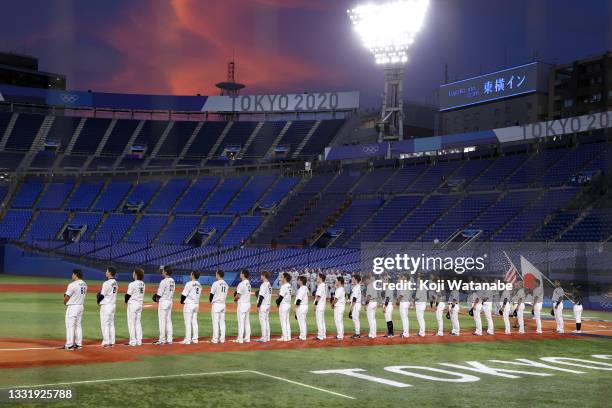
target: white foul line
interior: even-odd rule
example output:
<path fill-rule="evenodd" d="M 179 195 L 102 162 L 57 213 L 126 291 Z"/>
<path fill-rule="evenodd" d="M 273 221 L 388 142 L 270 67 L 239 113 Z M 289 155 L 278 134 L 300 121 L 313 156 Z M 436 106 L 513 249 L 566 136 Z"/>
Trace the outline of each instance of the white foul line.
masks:
<path fill-rule="evenodd" d="M 234 370 L 232 371 L 206 372 L 198 373 L 190 373 L 150 376 L 130 377 L 109 379 L 87 380 L 43 384 L 15 386 L 3 388 L 0 388 L 0 390 L 4 390 L 26 388 L 33 388 L 77 385 L 86 384 L 91 384 L 115 382 L 137 381 L 144 380 L 189 377 L 199 376 L 233 374 L 248 373 L 271 378 L 318 391 L 349 399 L 356 399 L 350 396 L 314 386 L 280 377 L 253 370 Z"/>

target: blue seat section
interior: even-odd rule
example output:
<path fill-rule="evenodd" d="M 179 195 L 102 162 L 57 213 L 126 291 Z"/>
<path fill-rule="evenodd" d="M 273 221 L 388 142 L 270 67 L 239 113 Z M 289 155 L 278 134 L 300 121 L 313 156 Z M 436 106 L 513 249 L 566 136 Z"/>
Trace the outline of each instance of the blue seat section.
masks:
<path fill-rule="evenodd" d="M 84 235 L 85 238 L 89 237 L 99 224 L 103 214 L 97 213 L 86 213 L 82 212 L 84 213 L 79 213 L 75 214 L 74 218 L 68 223 L 71 225 L 79 225 L 88 226 Z"/>
<path fill-rule="evenodd" d="M 243 186 L 249 177 L 246 176 L 241 176 L 237 177 L 225 178 L 222 183 L 216 191 L 212 193 L 212 194 L 202 209 L 203 213 L 217 214 L 222 213 L 224 209 L 230 201 Z"/>
<path fill-rule="evenodd" d="M 573 187 L 568 189 L 546 191 L 539 199 L 527 206 L 524 210 L 501 229 L 498 233 L 493 236 L 492 240 L 498 242 L 504 242 L 521 241 L 525 239 L 529 233 L 533 231 L 548 215 L 558 209 L 576 196 L 579 190 Z"/>
<path fill-rule="evenodd" d="M 606 208 L 592 209 L 588 214 L 568 231 L 564 233 L 560 240 L 563 242 L 575 242 L 579 241 L 588 242 L 600 242 L 609 239 L 612 235 L 612 211 Z"/>
<path fill-rule="evenodd" d="M 90 235 L 90 239 L 98 242 L 109 243 L 120 242 L 127 231 L 135 220 L 135 215 L 131 214 L 119 214 L 111 213 L 108 217 L 98 228 L 99 229 Z"/>
<path fill-rule="evenodd" d="M 187 179 L 171 179 L 162 189 L 148 208 L 147 207 L 147 212 L 154 213 L 168 213 L 189 185 L 190 181 Z"/>
<path fill-rule="evenodd" d="M 428 198 L 410 214 L 410 216 L 401 223 L 386 240 L 388 242 L 411 242 L 420 238 L 427 228 L 441 216 L 443 212 L 457 201 L 459 196 L 443 194 L 441 195 L 433 195 Z"/>
<path fill-rule="evenodd" d="M 304 121 L 296 121 L 292 122 L 290 126 L 277 145 L 278 146 L 284 146 L 290 148 L 290 155 L 296 152 L 297 149 L 301 142 L 305 139 L 307 135 L 314 125 L 315 121 L 308 120 Z"/>
<path fill-rule="evenodd" d="M 41 115 L 20 113 L 17 119 L 5 145 L 5 149 L 10 150 L 17 150 L 26 151 L 30 149 L 43 121 L 45 117 Z"/>
<path fill-rule="evenodd" d="M 532 235 L 528 240 L 535 242 L 547 242 L 556 239 L 558 235 L 573 223 L 579 215 L 578 211 L 572 210 L 567 211 L 560 211 L 552 215 L 552 218 Z"/>
<path fill-rule="evenodd" d="M 242 192 L 237 196 L 225 212 L 228 214 L 243 214 L 249 212 L 255 204 L 274 181 L 276 179 L 276 175 L 263 175 L 261 176 L 254 176 L 249 182 Z"/>
<path fill-rule="evenodd" d="M 227 122 L 217 121 L 208 121 L 203 123 L 202 127 L 194 139 L 191 145 L 186 153 L 186 157 L 197 158 L 204 158 L 208 155 L 218 139 L 227 125 Z"/>
<path fill-rule="evenodd" d="M 132 185 L 130 182 L 122 181 L 110 181 L 106 188 L 101 194 L 93 209 L 96 211 L 114 211 L 124 199 Z"/>
<path fill-rule="evenodd" d="M 262 205 L 265 206 L 270 207 L 279 203 L 295 186 L 299 181 L 299 177 L 287 176 L 289 177 L 282 177 L 264 196 L 261 201 Z"/>
<path fill-rule="evenodd" d="M 490 159 L 480 159 L 478 160 L 470 160 L 465 162 L 463 166 L 456 171 L 450 178 L 460 181 L 461 186 L 467 186 L 476 178 L 484 172 L 489 165 L 494 161 Z"/>
<path fill-rule="evenodd" d="M 74 187 L 74 183 L 71 181 L 67 181 L 63 183 L 49 183 L 46 190 L 41 197 L 37 205 L 38 209 L 59 209 L 66 200 L 68 196 L 72 191 Z"/>
<path fill-rule="evenodd" d="M 464 227 L 496 201 L 499 195 L 498 193 L 473 193 L 464 197 L 451 209 L 437 220 L 423 236 L 421 240 L 427 242 L 432 242 L 437 239 L 444 243 L 453 234 Z"/>
<path fill-rule="evenodd" d="M 341 127 L 345 123 L 344 119 L 331 119 L 329 120 L 323 120 L 318 127 L 313 133 L 311 137 L 304 146 L 299 155 L 302 156 L 314 156 L 323 153 L 324 148 L 329 145 Z"/>
<path fill-rule="evenodd" d="M 216 187 L 219 182 L 218 177 L 204 177 L 197 180 L 189 189 L 178 203 L 175 208 L 174 212 L 178 214 L 191 214 L 196 213 L 198 209 L 202 206 L 202 204 L 207 198 L 211 191 Z"/>
<path fill-rule="evenodd" d="M 446 181 L 450 174 L 451 174 L 463 163 L 459 161 L 450 161 L 448 162 L 438 162 L 428 168 L 421 177 L 417 180 L 409 187 L 409 191 L 425 192 L 437 189 L 442 183 Z"/>
<path fill-rule="evenodd" d="M 427 170 L 427 166 L 424 164 L 417 164 L 415 165 L 408 165 L 397 170 L 395 174 L 388 178 L 386 183 L 380 188 L 380 192 L 389 193 L 400 193 L 406 191 L 408 187 L 412 184 L 417 177 Z M 382 179 L 381 184 L 385 181 Z"/>
<path fill-rule="evenodd" d="M 115 124 L 102 150 L 102 155 L 110 155 L 114 156 L 121 155 L 139 123 L 139 120 L 123 119 L 119 119 Z"/>
<path fill-rule="evenodd" d="M 221 156 L 224 150 L 228 146 L 236 146 L 241 148 L 245 146 L 247 141 L 253 132 L 256 126 L 258 122 L 239 121 L 233 123 L 228 132 L 223 139 L 219 145 L 214 155 L 216 157 Z"/>
<path fill-rule="evenodd" d="M 395 173 L 396 169 L 392 168 L 382 168 L 378 169 L 375 169 L 367 173 L 361 180 L 353 192 L 355 194 L 372 194 L 376 193 L 387 180 Z"/>
<path fill-rule="evenodd" d="M 360 226 L 380 207 L 383 202 L 381 199 L 357 199 L 352 202 L 350 206 L 337 220 L 332 227 L 334 229 L 343 230 L 342 235 L 336 239 L 333 246 L 339 246 L 345 243 Z"/>
<path fill-rule="evenodd" d="M 25 153 L 9 152 L 0 152 L 0 170 L 11 171 L 15 171 L 19 166 L 25 155 Z"/>
<path fill-rule="evenodd" d="M 260 216 L 241 216 L 238 220 L 224 236 L 220 243 L 223 246 L 233 246 L 238 245 L 249 237 L 261 223 L 264 218 Z"/>
<path fill-rule="evenodd" d="M 63 152 L 69 144 L 82 118 L 63 116 L 55 116 L 52 124 L 46 138 L 47 141 L 53 141 L 59 143 L 59 151 Z"/>
<path fill-rule="evenodd" d="M 326 191 L 337 194 L 345 194 L 349 192 L 354 186 L 361 177 L 362 173 L 358 171 L 352 170 L 344 170 L 341 174 L 336 177 L 328 186 Z"/>
<path fill-rule="evenodd" d="M 57 158 L 56 154 L 52 152 L 43 150 L 38 152 L 30 164 L 30 168 L 37 169 L 48 169 L 52 167 L 54 163 Z"/>
<path fill-rule="evenodd" d="M 147 120 L 142 127 L 135 140 L 133 145 L 147 146 L 147 155 L 149 155 L 154 148 L 168 125 L 169 122 L 165 121 L 155 120 Z"/>
<path fill-rule="evenodd" d="M 195 230 L 200 222 L 201 218 L 200 216 L 189 216 L 177 215 L 163 233 L 159 239 L 159 243 L 176 244 L 183 244 Z"/>
<path fill-rule="evenodd" d="M 232 216 L 218 215 L 211 215 L 206 218 L 201 227 L 204 230 L 208 230 L 212 228 L 216 228 L 216 233 L 208 243 L 209 245 L 216 244 L 226 230 L 232 222 L 233 218 Z"/>
<path fill-rule="evenodd" d="M 12 208 L 33 208 L 35 202 L 41 192 L 43 188 L 43 183 L 39 181 L 27 181 L 22 183 L 14 197 L 11 204 Z"/>
<path fill-rule="evenodd" d="M 67 214 L 62 212 L 41 211 L 33 222 L 25 237 L 25 241 L 30 242 L 36 240 L 55 240 L 67 218 Z"/>
<path fill-rule="evenodd" d="M 155 240 L 155 239 L 161 230 L 165 225 L 167 220 L 167 216 L 155 215 L 143 215 L 142 218 L 138 221 L 125 240 L 126 242 L 135 243 L 150 243 Z"/>
<path fill-rule="evenodd" d="M 13 114 L 9 112 L 0 112 L 0 135 L 4 135 L 4 133 L 6 129 L 10 122 L 11 118 Z"/>
<path fill-rule="evenodd" d="M 257 158 L 264 157 L 270 148 L 273 142 L 280 133 L 286 124 L 284 121 L 272 121 L 268 122 L 265 122 L 253 139 L 243 155 L 244 158 Z"/>
<path fill-rule="evenodd" d="M 567 153 L 567 149 L 548 149 L 539 153 L 533 154 L 530 158 L 526 160 L 520 168 L 506 180 L 506 187 L 511 188 L 521 188 L 529 186 L 534 183 L 536 179 L 546 172 L 548 168 L 549 168 L 556 163 Z"/>
<path fill-rule="evenodd" d="M 1 184 L 0 185 L 0 206 L 4 199 L 5 199 L 9 189 L 8 186 L 9 185 Z"/>
<path fill-rule="evenodd" d="M 199 122 L 189 121 L 177 121 L 172 126 L 157 155 L 159 157 L 174 157 L 180 154 L 190 138 Z"/>
<path fill-rule="evenodd" d="M 540 183 L 546 186 L 555 186 L 570 183 L 572 176 L 579 172 L 588 164 L 601 154 L 604 151 L 605 143 L 590 143 L 588 144 L 581 144 L 571 151 L 561 160 L 551 167 L 543 177 Z"/>
<path fill-rule="evenodd" d="M 487 240 L 492 236 L 494 232 L 522 210 L 526 206 L 538 197 L 539 191 L 510 191 L 499 200 L 493 204 L 474 221 L 470 224 L 469 228 L 480 229 L 483 231 L 479 239 L 482 240 Z"/>
<path fill-rule="evenodd" d="M 472 182 L 468 187 L 469 190 L 490 190 L 496 188 L 526 160 L 527 155 L 521 152 L 520 154 L 501 156 L 483 173 Z"/>
<path fill-rule="evenodd" d="M 10 239 L 18 240 L 31 219 L 32 213 L 31 211 L 19 210 L 8 210 L 4 216 L 0 221 L 0 237 Z"/>
<path fill-rule="evenodd" d="M 99 118 L 88 118 L 86 121 L 73 147 L 72 152 L 76 153 L 89 154 L 95 153 L 99 145 L 111 122 L 111 119 Z"/>
<path fill-rule="evenodd" d="M 384 237 L 411 211 L 422 201 L 423 196 L 395 196 L 385 203 L 384 207 L 375 214 L 346 245 L 358 247 L 363 242 L 372 242 L 379 241 Z"/>
<path fill-rule="evenodd" d="M 83 182 L 79 184 L 75 191 L 70 198 L 66 206 L 66 209 L 72 211 L 86 210 L 90 208 L 93 201 L 99 193 L 102 188 L 104 184 L 102 181 L 93 181 L 91 182 Z"/>
<path fill-rule="evenodd" d="M 160 188 L 161 182 L 157 181 L 143 181 L 135 185 L 130 194 L 127 201 L 136 203 L 141 202 L 147 204 L 151 199 L 157 190 Z"/>

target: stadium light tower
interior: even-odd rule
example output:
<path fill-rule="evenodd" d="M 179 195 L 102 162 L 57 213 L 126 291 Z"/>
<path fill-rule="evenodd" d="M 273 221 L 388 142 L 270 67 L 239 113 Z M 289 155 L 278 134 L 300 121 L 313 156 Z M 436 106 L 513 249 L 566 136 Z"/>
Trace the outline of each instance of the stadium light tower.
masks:
<path fill-rule="evenodd" d="M 381 65 L 384 69 L 385 80 L 381 113 L 381 119 L 379 123 L 379 141 L 382 141 L 384 136 L 390 136 L 394 138 L 403 139 L 403 81 L 404 67 L 408 60 L 408 51 L 423 23 L 425 15 L 429 5 L 429 0 L 394 0 L 390 1 L 381 1 L 360 5 L 347 11 L 353 25 L 363 44 L 374 56 L 376 64 Z"/>

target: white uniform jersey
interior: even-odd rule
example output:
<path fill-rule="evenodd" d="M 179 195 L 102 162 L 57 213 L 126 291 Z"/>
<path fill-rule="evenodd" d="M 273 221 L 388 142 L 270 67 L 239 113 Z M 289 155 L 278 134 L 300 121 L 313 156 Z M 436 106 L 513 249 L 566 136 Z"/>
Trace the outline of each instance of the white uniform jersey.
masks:
<path fill-rule="evenodd" d="M 357 284 L 352 287 L 351 298 L 351 302 L 354 300 L 356 304 L 361 304 L 362 300 L 362 295 L 361 284 Z"/>
<path fill-rule="evenodd" d="M 223 280 L 217 280 L 212 284 L 211 289 L 211 293 L 213 296 L 212 303 L 216 303 L 225 304 L 228 291 L 228 287 L 227 283 Z"/>
<path fill-rule="evenodd" d="M 200 301 L 201 291 L 201 284 L 197 280 L 195 281 L 191 280 L 185 285 L 181 295 L 186 297 L 184 304 L 193 304 L 197 305 Z"/>
<path fill-rule="evenodd" d="M 160 298 L 160 300 L 172 301 L 175 289 L 175 281 L 170 277 L 162 279 L 159 285 L 158 289 L 157 294 Z"/>
<path fill-rule="evenodd" d="M 417 288 L 415 292 L 415 301 L 420 302 L 426 302 L 428 298 L 428 295 L 426 290 L 422 289 L 417 286 Z"/>
<path fill-rule="evenodd" d="M 537 297 L 537 302 L 542 302 L 543 300 L 543 295 L 544 293 L 543 286 L 541 285 L 533 289 L 533 299 L 535 303 Z"/>
<path fill-rule="evenodd" d="M 262 306 L 269 306 L 271 302 L 272 292 L 272 287 L 270 283 L 268 282 L 263 282 L 260 286 L 259 292 L 259 296 L 262 296 L 263 298 L 261 305 Z"/>
<path fill-rule="evenodd" d="M 103 284 L 100 292 L 104 297 L 100 303 L 100 305 L 112 305 L 116 304 L 116 301 L 118 289 L 118 285 L 115 279 L 112 278 L 107 280 Z"/>
<path fill-rule="evenodd" d="M 128 286 L 127 294 L 131 296 L 130 297 L 128 303 L 141 304 L 143 303 L 144 296 L 145 290 L 145 286 L 144 281 L 136 280 L 131 282 Z"/>
<path fill-rule="evenodd" d="M 512 296 L 511 291 L 506 289 L 506 290 L 503 291 L 500 296 L 500 302 L 503 303 L 505 299 L 508 303 L 509 302 L 512 300 Z"/>
<path fill-rule="evenodd" d="M 520 299 L 522 303 L 523 302 L 525 301 L 525 293 L 524 289 L 520 288 L 522 289 L 517 290 L 513 300 L 516 303 L 518 303 Z"/>
<path fill-rule="evenodd" d="M 326 296 L 327 288 L 325 283 L 321 283 L 317 285 L 317 290 L 316 288 L 315 296 L 318 296 L 323 302 L 326 298 Z"/>
<path fill-rule="evenodd" d="M 346 298 L 344 289 L 342 286 L 335 289 L 334 298 L 336 299 L 335 306 L 345 306 L 346 302 Z"/>
<path fill-rule="evenodd" d="M 312 272 L 309 277 L 311 282 L 315 282 L 316 284 L 317 278 L 318 275 L 316 273 Z"/>
<path fill-rule="evenodd" d="M 451 301 L 455 300 L 458 302 L 460 298 L 460 292 L 457 290 L 453 290 L 450 292 L 449 299 Z"/>
<path fill-rule="evenodd" d="M 559 287 L 558 287 L 554 289 L 552 296 L 552 301 L 556 303 L 557 301 L 562 300 L 565 294 L 563 288 Z"/>
<path fill-rule="evenodd" d="M 69 299 L 66 304 L 67 306 L 78 305 L 83 305 L 84 303 L 87 291 L 87 285 L 83 280 L 79 279 L 72 282 L 68 285 L 65 295 L 69 296 Z"/>
<path fill-rule="evenodd" d="M 240 282 L 237 288 L 237 292 L 240 296 L 238 303 L 246 304 L 250 304 L 251 300 L 251 287 L 250 282 L 246 279 Z"/>
<path fill-rule="evenodd" d="M 366 290 L 366 297 L 370 296 L 370 301 L 373 302 L 379 302 L 379 297 L 380 293 L 379 291 L 375 289 L 374 284 L 375 283 L 371 282 L 367 285 Z"/>
<path fill-rule="evenodd" d="M 295 302 L 297 305 L 297 301 L 300 300 L 300 305 L 307 305 L 308 301 L 308 290 L 306 286 L 301 286 L 298 290 L 296 296 Z"/>
<path fill-rule="evenodd" d="M 282 285 L 280 289 L 279 296 L 283 296 L 282 297 L 281 305 L 286 305 L 290 306 L 291 304 L 292 290 L 290 283 L 286 283 Z"/>

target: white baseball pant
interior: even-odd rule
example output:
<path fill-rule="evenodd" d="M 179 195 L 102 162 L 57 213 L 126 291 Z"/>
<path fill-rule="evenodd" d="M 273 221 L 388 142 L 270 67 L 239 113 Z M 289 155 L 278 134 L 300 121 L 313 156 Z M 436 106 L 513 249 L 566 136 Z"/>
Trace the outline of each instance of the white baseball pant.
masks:
<path fill-rule="evenodd" d="M 158 306 L 159 334 L 159 341 L 162 343 L 172 343 L 173 339 L 173 329 L 171 316 L 172 308 L 172 301 L 168 300 L 160 300 Z"/>
<path fill-rule="evenodd" d="M 524 303 L 520 303 L 516 309 L 517 313 L 517 317 L 519 325 L 519 333 L 524 335 L 525 331 L 524 320 L 524 313 L 525 305 Z"/>
<path fill-rule="evenodd" d="M 217 342 L 221 343 L 225 342 L 225 336 L 226 330 L 225 319 L 226 305 L 221 303 L 213 303 L 212 312 L 212 319 L 213 331 L 212 342 L 216 343 Z"/>
<path fill-rule="evenodd" d="M 482 304 L 480 302 L 473 304 L 473 317 L 475 324 L 475 334 L 478 335 L 482 335 L 482 322 L 481 318 L 482 308 Z"/>
<path fill-rule="evenodd" d="M 266 341 L 270 341 L 270 323 L 269 319 L 270 305 L 262 305 L 259 309 L 259 320 L 261 328 L 261 340 Z"/>
<path fill-rule="evenodd" d="M 281 304 L 279 308 L 279 315 L 281 327 L 282 334 L 281 339 L 287 341 L 291 340 L 291 334 L 289 314 L 290 314 L 290 305 L 286 304 Z"/>
<path fill-rule="evenodd" d="M 402 324 L 402 336 L 405 337 L 409 337 L 409 319 L 408 315 L 410 304 L 410 302 L 400 302 L 399 307 L 399 311 L 400 317 Z"/>
<path fill-rule="evenodd" d="M 354 332 L 356 335 L 360 335 L 360 328 L 361 330 L 360 323 L 360 316 L 361 304 L 356 302 L 353 306 L 352 313 L 352 321 L 354 325 Z"/>
<path fill-rule="evenodd" d="M 66 348 L 74 345 L 82 346 L 82 326 L 81 324 L 83 312 L 83 305 L 68 305 L 66 311 L 65 317 L 66 333 Z"/>
<path fill-rule="evenodd" d="M 197 343 L 199 336 L 198 316 L 199 305 L 191 303 L 185 303 L 183 310 L 183 314 L 185 326 L 185 342 L 192 342 Z"/>
<path fill-rule="evenodd" d="M 421 336 L 425 336 L 426 325 L 425 324 L 424 314 L 426 307 L 426 302 L 420 301 L 416 302 L 415 301 L 415 306 L 416 316 L 419 327 L 418 335 Z"/>
<path fill-rule="evenodd" d="M 556 327 L 556 331 L 563 334 L 564 330 L 563 309 L 563 302 L 562 300 L 556 308 L 555 306 L 555 311 L 554 316 L 555 314 Z"/>
<path fill-rule="evenodd" d="M 102 337 L 102 345 L 115 345 L 115 330 L 114 321 L 116 308 L 116 304 L 104 304 L 100 306 L 100 314 Z"/>
<path fill-rule="evenodd" d="M 334 320 L 336 328 L 336 337 L 340 339 L 344 338 L 344 331 L 343 316 L 345 308 L 344 304 L 341 306 L 335 306 L 333 310 L 334 310 Z"/>
<path fill-rule="evenodd" d="M 241 342 L 250 342 L 251 327 L 250 326 L 250 303 L 238 303 L 237 308 L 238 332 L 237 340 Z"/>
<path fill-rule="evenodd" d="M 438 327 L 437 335 L 442 336 L 444 333 L 443 327 L 445 306 L 446 306 L 445 302 L 439 302 L 436 308 L 435 314 Z"/>
<path fill-rule="evenodd" d="M 509 334 L 511 333 L 511 329 L 510 316 L 511 306 L 510 302 L 507 302 L 504 307 L 503 302 L 501 306 L 504 325 L 504 332 L 505 334 Z"/>
<path fill-rule="evenodd" d="M 450 307 L 450 311 L 451 323 L 452 327 L 451 332 L 459 336 L 460 332 L 459 315 L 460 307 L 459 303 L 458 303 L 453 306 L 452 304 L 448 307 Z"/>
<path fill-rule="evenodd" d="M 534 318 L 536 323 L 536 333 L 542 333 L 542 323 L 541 318 L 542 302 L 538 302 L 533 305 Z"/>
<path fill-rule="evenodd" d="M 373 338 L 375 338 L 377 334 L 376 317 L 375 317 L 377 305 L 377 302 L 370 301 L 367 305 L 366 308 L 366 312 L 368 323 L 369 329 L 369 333 L 368 337 Z"/>
<path fill-rule="evenodd" d="M 574 305 L 573 308 L 573 312 L 575 319 L 575 323 L 581 323 L 581 317 L 583 309 L 583 306 L 581 305 Z"/>
<path fill-rule="evenodd" d="M 308 304 L 302 304 L 297 307 L 296 311 L 296 315 L 299 329 L 299 339 L 303 340 L 307 340 L 307 327 L 306 320 L 308 309 Z"/>
<path fill-rule="evenodd" d="M 142 344 L 142 329 L 141 320 L 142 308 L 142 304 L 138 303 L 132 303 L 128 302 L 127 309 L 127 316 L 129 336 L 130 337 L 129 344 L 134 346 Z"/>
<path fill-rule="evenodd" d="M 318 304 L 315 308 L 315 313 L 317 328 L 317 337 L 320 339 L 326 339 L 326 329 L 325 318 L 324 314 L 325 310 L 324 303 L 325 305 L 325 299 L 321 299 Z"/>
<path fill-rule="evenodd" d="M 483 303 L 482 308 L 484 314 L 487 322 L 487 332 L 490 336 L 494 334 L 494 323 L 492 313 L 492 309 L 493 305 L 491 301 L 487 301 Z"/>

